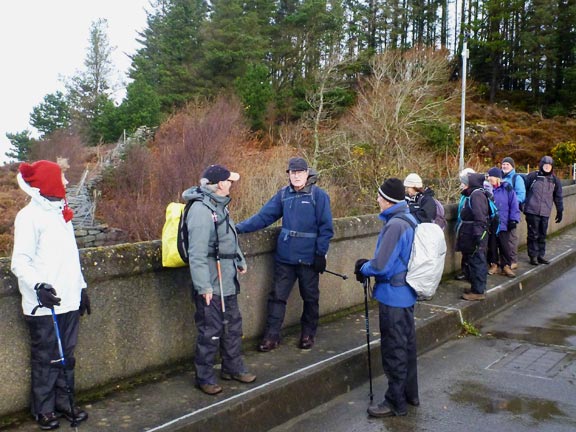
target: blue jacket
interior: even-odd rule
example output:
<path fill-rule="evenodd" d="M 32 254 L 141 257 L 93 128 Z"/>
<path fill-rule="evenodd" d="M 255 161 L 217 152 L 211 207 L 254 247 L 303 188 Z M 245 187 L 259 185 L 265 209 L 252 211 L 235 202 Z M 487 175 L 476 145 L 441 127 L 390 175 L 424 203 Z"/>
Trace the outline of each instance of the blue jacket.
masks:
<path fill-rule="evenodd" d="M 513 187 L 517 197 L 518 204 L 524 203 L 526 196 L 526 189 L 524 180 L 513 168 L 509 173 L 503 176 L 502 181 L 505 181 Z"/>
<path fill-rule="evenodd" d="M 374 298 L 385 305 L 395 307 L 410 307 L 414 305 L 417 299 L 417 293 L 406 283 L 406 274 L 414 237 L 414 230 L 408 222 L 396 216 L 410 213 L 406 202 L 401 202 L 382 212 L 378 217 L 385 222 L 378 238 L 374 258 L 363 265 L 360 272 L 366 277 L 375 277 Z"/>
<path fill-rule="evenodd" d="M 258 213 L 236 225 L 238 233 L 246 233 L 263 229 L 282 217 L 282 229 L 278 237 L 275 257 L 278 262 L 289 264 L 302 264 L 313 265 L 315 255 L 327 255 L 330 240 L 333 236 L 332 216 L 329 195 L 315 184 L 309 184 L 299 191 L 295 191 L 292 186 L 287 186 L 279 190 L 262 208 Z"/>
<path fill-rule="evenodd" d="M 494 201 L 498 209 L 499 219 L 499 225 L 500 231 L 507 231 L 507 225 L 510 220 L 518 222 L 520 221 L 520 215 L 519 204 L 513 188 L 506 182 L 502 182 L 500 186 L 493 188 Z M 517 180 L 523 182 L 523 179 Z"/>

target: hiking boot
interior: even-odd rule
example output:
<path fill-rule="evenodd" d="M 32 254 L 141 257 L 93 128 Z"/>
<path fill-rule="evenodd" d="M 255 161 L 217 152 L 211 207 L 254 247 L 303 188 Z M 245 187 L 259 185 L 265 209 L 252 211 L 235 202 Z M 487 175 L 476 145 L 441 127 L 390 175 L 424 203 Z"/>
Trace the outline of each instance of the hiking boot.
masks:
<path fill-rule="evenodd" d="M 275 349 L 279 346 L 280 342 L 279 340 L 274 341 L 274 340 L 264 338 L 260 343 L 257 348 L 259 352 L 269 352 Z"/>
<path fill-rule="evenodd" d="M 243 372 L 236 374 L 231 374 L 223 372 L 221 374 L 221 378 L 224 380 L 235 380 L 239 382 L 247 384 L 250 383 L 254 382 L 256 379 L 256 375 L 252 374 L 248 372 Z"/>
<path fill-rule="evenodd" d="M 512 270 L 510 266 L 506 265 L 505 265 L 502 270 L 502 274 L 508 277 L 512 278 L 516 277 L 516 275 Z"/>
<path fill-rule="evenodd" d="M 55 414 L 56 413 L 48 413 L 46 414 L 39 414 L 36 416 L 36 420 L 41 430 L 51 430 L 59 428 L 59 422 Z"/>
<path fill-rule="evenodd" d="M 486 298 L 485 294 L 481 294 L 472 292 L 468 293 L 463 294 L 461 298 L 468 301 L 480 301 L 485 299 Z"/>
<path fill-rule="evenodd" d="M 88 413 L 76 406 L 74 406 L 73 414 L 69 408 L 62 408 L 56 407 L 56 414 L 67 419 L 67 420 L 71 422 L 75 421 L 77 423 L 87 420 L 88 416 Z"/>
<path fill-rule="evenodd" d="M 468 294 L 472 293 L 472 292 L 471 288 L 466 288 L 463 290 L 463 294 Z"/>
<path fill-rule="evenodd" d="M 222 387 L 216 384 L 198 384 L 198 388 L 203 392 L 206 394 L 210 395 L 214 395 L 218 394 L 222 392 Z"/>
<path fill-rule="evenodd" d="M 379 418 L 397 416 L 404 416 L 407 414 L 406 412 L 398 413 L 393 410 L 387 403 L 386 401 L 385 401 L 375 406 L 371 404 L 368 408 L 367 411 L 370 416 Z"/>
<path fill-rule="evenodd" d="M 510 267 L 511 267 L 512 270 L 514 270 L 518 269 L 518 264 L 519 263 L 515 262 L 513 263 L 512 263 Z"/>
<path fill-rule="evenodd" d="M 535 258 L 537 257 L 530 257 L 530 261 L 529 261 L 531 265 L 535 265 L 535 266 L 539 265 L 539 263 L 537 259 Z"/>
<path fill-rule="evenodd" d="M 498 273 L 499 268 L 498 265 L 493 263 L 492 265 L 491 263 L 489 270 L 488 268 L 488 273 L 489 275 L 493 275 L 497 273 Z"/>
<path fill-rule="evenodd" d="M 301 349 L 308 350 L 312 348 L 314 344 L 314 337 L 312 336 L 302 336 L 299 343 L 299 348 Z"/>
<path fill-rule="evenodd" d="M 551 262 L 543 257 L 538 257 L 537 259 L 538 263 L 547 265 Z"/>
<path fill-rule="evenodd" d="M 419 398 L 415 398 L 411 399 L 407 398 L 406 401 L 409 405 L 416 407 L 419 407 L 420 405 L 420 403 Z"/>

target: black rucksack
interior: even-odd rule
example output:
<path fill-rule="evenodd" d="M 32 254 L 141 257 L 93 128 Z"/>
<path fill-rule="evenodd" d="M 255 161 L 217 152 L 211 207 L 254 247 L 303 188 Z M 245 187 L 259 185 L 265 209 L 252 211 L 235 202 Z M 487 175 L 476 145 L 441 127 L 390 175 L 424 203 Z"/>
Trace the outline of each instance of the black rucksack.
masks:
<path fill-rule="evenodd" d="M 494 201 L 493 196 L 491 193 L 482 188 L 482 189 L 475 189 L 466 199 L 468 202 L 469 207 L 472 194 L 478 190 L 480 190 L 483 192 L 487 199 L 490 211 L 487 222 L 487 230 L 489 234 L 498 234 L 500 230 L 500 218 L 498 209 Z"/>

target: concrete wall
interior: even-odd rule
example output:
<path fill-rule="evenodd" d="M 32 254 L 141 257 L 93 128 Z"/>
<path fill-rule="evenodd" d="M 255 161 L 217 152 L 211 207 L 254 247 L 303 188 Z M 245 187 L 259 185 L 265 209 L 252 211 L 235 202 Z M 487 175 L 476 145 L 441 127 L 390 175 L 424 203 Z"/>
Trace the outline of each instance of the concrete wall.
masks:
<path fill-rule="evenodd" d="M 92 305 L 92 315 L 82 318 L 80 340 L 77 351 L 77 390 L 92 389 L 151 370 L 191 359 L 195 336 L 188 269 L 164 269 L 161 265 L 160 241 L 155 241 L 81 250 L 82 265 L 89 286 Z M 2 352 L 2 361 L 0 365 L 0 417 L 26 408 L 28 404 L 29 380 L 29 352 L 27 331 L 21 314 L 20 299 L 16 281 L 10 271 L 9 258 L 1 258 L 0 263 L 0 345 Z M 381 225 L 376 215 L 340 219 L 335 221 L 335 237 L 331 244 L 328 261 L 328 269 L 351 276 L 346 280 L 327 274 L 321 276 L 321 314 L 326 315 L 364 303 L 362 286 L 356 282 L 352 273 L 355 260 L 361 257 L 371 258 Z M 272 279 L 273 257 L 277 228 L 241 236 L 242 246 L 248 258 L 249 272 L 241 278 L 242 290 L 240 302 L 244 320 L 244 332 L 247 339 L 256 339 L 262 330 L 265 316 L 267 293 Z M 445 210 L 449 225 L 446 230 L 449 252 L 446 262 L 445 274 L 453 273 L 459 266 L 459 256 L 453 252 L 456 205 L 448 205 Z M 565 220 L 560 224 L 550 223 L 549 234 L 576 222 L 576 186 L 564 187 Z M 298 324 L 301 311 L 301 301 L 295 288 L 288 308 L 285 325 Z M 519 226 L 522 242 L 526 237 L 526 227 L 523 222 Z"/>

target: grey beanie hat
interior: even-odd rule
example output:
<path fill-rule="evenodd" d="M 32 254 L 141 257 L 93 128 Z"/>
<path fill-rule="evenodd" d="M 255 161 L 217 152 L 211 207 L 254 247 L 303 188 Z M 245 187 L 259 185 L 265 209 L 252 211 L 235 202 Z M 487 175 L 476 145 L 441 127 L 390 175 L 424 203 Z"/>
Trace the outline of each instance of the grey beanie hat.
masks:
<path fill-rule="evenodd" d="M 502 163 L 509 163 L 514 169 L 515 167 L 515 163 L 512 157 L 506 157 L 502 159 Z"/>

